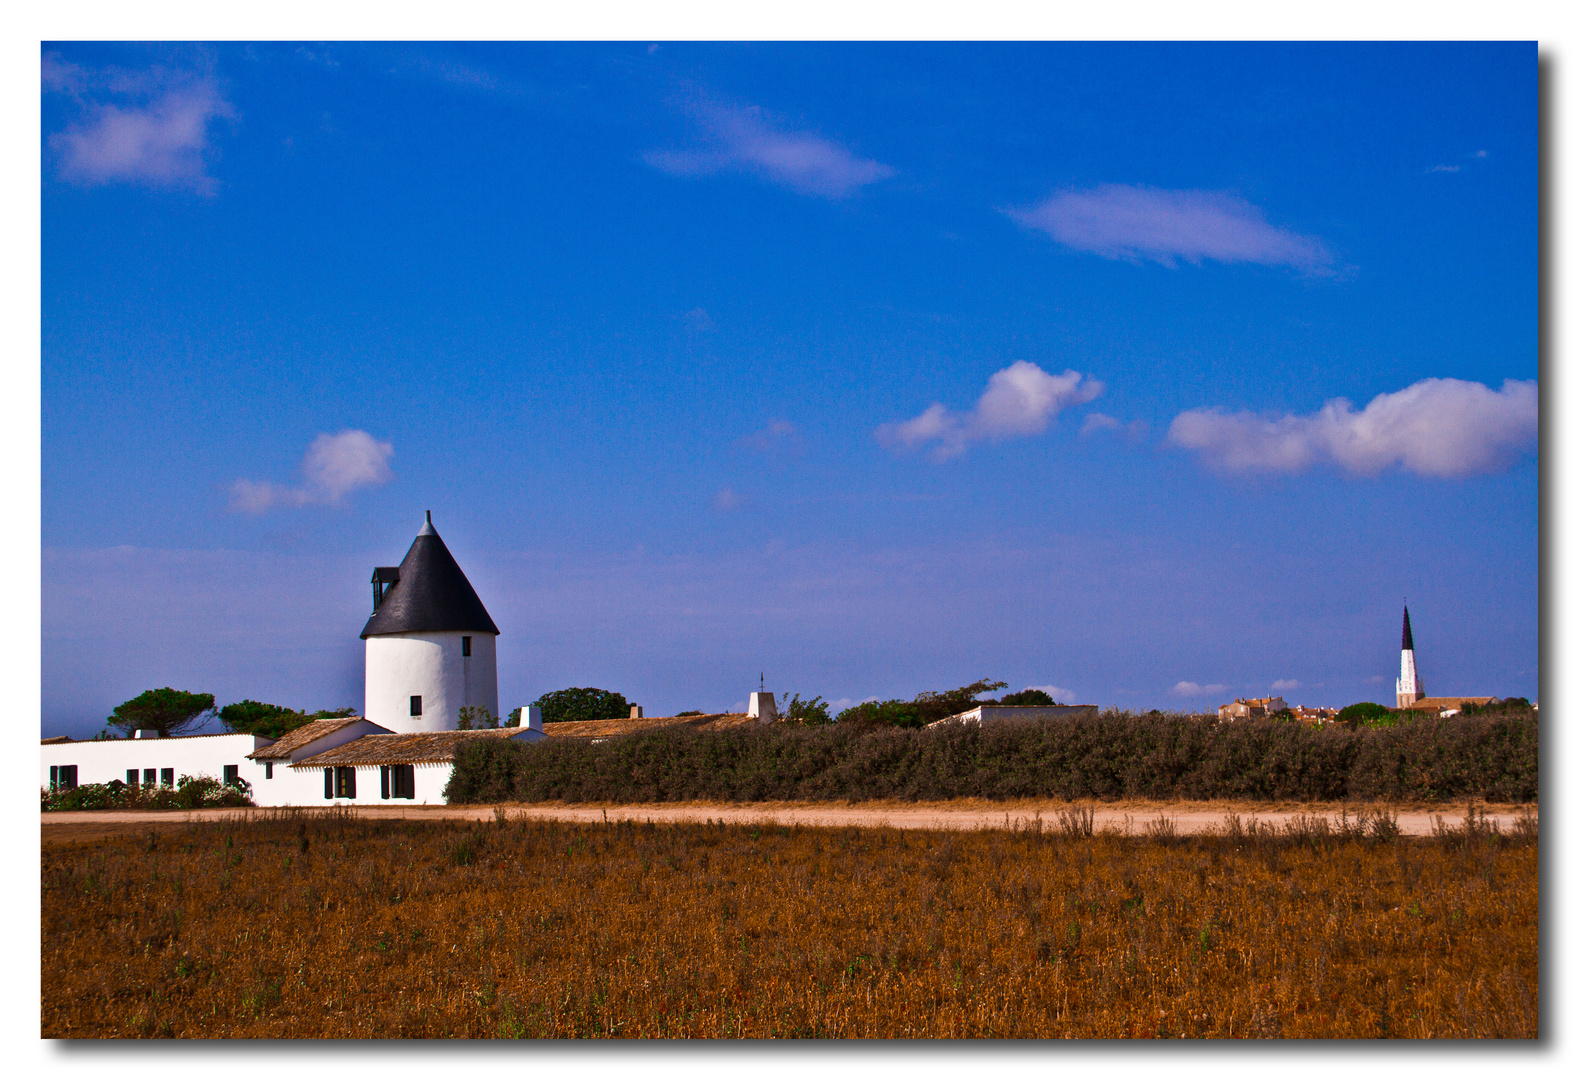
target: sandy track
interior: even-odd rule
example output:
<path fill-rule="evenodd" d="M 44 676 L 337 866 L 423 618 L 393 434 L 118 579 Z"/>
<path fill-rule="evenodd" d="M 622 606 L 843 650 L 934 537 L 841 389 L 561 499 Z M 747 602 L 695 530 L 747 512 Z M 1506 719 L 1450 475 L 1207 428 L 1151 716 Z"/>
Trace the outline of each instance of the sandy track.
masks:
<path fill-rule="evenodd" d="M 1018 802 L 1009 807 L 940 804 L 867 806 L 829 804 L 697 805 L 650 804 L 601 806 L 511 805 L 503 808 L 508 817 L 594 823 L 627 821 L 669 823 L 712 821 L 834 827 L 890 827 L 904 829 L 951 829 L 1028 828 L 1040 817 L 1044 828 L 1056 828 L 1059 812 L 1070 804 Z M 1362 808 L 1319 805 L 1290 808 L 1235 804 L 1208 808 L 1201 804 L 1130 804 L 1094 807 L 1095 828 L 1141 833 L 1162 814 L 1171 820 L 1178 834 L 1197 834 L 1221 828 L 1226 813 L 1237 813 L 1246 824 L 1252 819 L 1281 827 L 1301 815 L 1325 817 L 1334 823 L 1345 810 L 1352 821 Z M 192 811 L 94 811 L 41 813 L 42 836 L 51 842 L 74 841 L 154 828 L 161 831 L 195 821 L 243 820 L 275 814 L 278 810 L 229 808 Z M 491 821 L 496 814 L 494 806 L 420 807 L 348 807 L 356 817 L 370 820 Z M 1390 808 L 1405 835 L 1431 835 L 1437 817 L 1453 827 L 1464 823 L 1465 806 Z M 1506 833 L 1513 829 L 1520 811 L 1499 806 L 1484 815 Z M 307 816 L 323 812 L 309 807 Z"/>

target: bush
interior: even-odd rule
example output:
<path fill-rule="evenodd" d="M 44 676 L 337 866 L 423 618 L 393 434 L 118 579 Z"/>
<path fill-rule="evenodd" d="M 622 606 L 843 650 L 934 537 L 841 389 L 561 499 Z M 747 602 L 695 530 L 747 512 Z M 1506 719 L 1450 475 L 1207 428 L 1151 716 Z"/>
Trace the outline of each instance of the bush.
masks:
<path fill-rule="evenodd" d="M 629 715 L 630 705 L 622 694 L 595 688 L 569 688 L 542 695 L 534 704 L 541 708 L 544 723 L 622 718 Z"/>
<path fill-rule="evenodd" d="M 835 718 L 836 722 L 863 730 L 886 727 L 904 729 L 921 728 L 938 720 L 967 711 L 979 704 L 988 703 L 977 700 L 981 693 L 1006 687 L 1005 682 L 984 679 L 963 687 L 941 692 L 923 692 L 909 702 L 897 699 L 861 703 L 843 711 Z"/>
<path fill-rule="evenodd" d="M 827 725 L 833 723 L 827 703 L 819 696 L 814 697 L 808 701 L 803 701 L 797 692 L 786 703 L 783 718 L 789 722 L 805 725 Z"/>
<path fill-rule="evenodd" d="M 1379 722 L 1390 722 L 1394 717 L 1394 710 L 1373 702 L 1362 702 L 1349 705 L 1339 710 L 1335 718 L 1337 722 L 1355 726 L 1362 725 L 1377 726 Z"/>
<path fill-rule="evenodd" d="M 175 787 L 159 785 L 129 785 L 117 779 L 104 784 L 86 784 L 67 789 L 41 789 L 41 809 L 47 811 L 129 809 L 195 809 L 217 807 L 252 806 L 251 789 L 246 779 L 238 779 L 234 785 L 226 785 L 222 781 L 206 775 L 195 777 L 181 775 Z"/>
<path fill-rule="evenodd" d="M 1013 694 L 1006 695 L 995 703 L 1003 706 L 1026 707 L 1051 707 L 1059 704 L 1046 692 L 1036 689 L 1027 689 Z"/>
<path fill-rule="evenodd" d="M 445 798 L 451 802 L 609 801 L 613 802 L 1017 798 L 1340 800 L 1452 800 L 1472 796 L 1498 802 L 1525 802 L 1538 797 L 1538 721 L 1528 712 L 1469 718 L 1411 719 L 1386 729 L 1312 728 L 1271 719 L 1220 722 L 1213 717 L 1107 711 L 1095 716 L 1053 721 L 1005 721 L 918 731 L 839 724 L 823 727 L 787 725 L 716 730 L 669 729 L 601 741 L 553 738 L 528 745 L 483 740 L 461 746 Z"/>

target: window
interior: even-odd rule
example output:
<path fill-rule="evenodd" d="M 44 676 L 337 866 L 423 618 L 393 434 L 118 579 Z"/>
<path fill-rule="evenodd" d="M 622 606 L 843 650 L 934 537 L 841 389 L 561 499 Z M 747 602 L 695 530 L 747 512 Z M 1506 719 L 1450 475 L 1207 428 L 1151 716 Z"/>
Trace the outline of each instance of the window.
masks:
<path fill-rule="evenodd" d="M 397 765 L 381 767 L 381 797 L 385 799 L 395 798 L 414 799 L 414 764 L 397 764 Z"/>
<path fill-rule="evenodd" d="M 472 636 L 462 636 L 462 657 L 470 657 L 472 654 Z"/>
<path fill-rule="evenodd" d="M 223 768 L 223 783 L 227 786 L 235 787 L 238 786 L 239 776 L 239 767 L 236 765 L 225 765 Z"/>
<path fill-rule="evenodd" d="M 354 799 L 356 795 L 356 767 L 333 767 L 333 789 L 335 798 L 347 798 Z"/>
<path fill-rule="evenodd" d="M 143 770 L 143 783 L 151 787 L 157 783 L 157 770 L 151 768 Z"/>
<path fill-rule="evenodd" d="M 78 786 L 77 777 L 77 766 L 73 765 L 51 766 L 50 773 L 51 789 L 71 789 Z"/>
<path fill-rule="evenodd" d="M 165 768 L 160 770 L 160 785 L 166 787 L 175 787 L 175 776 L 173 768 Z"/>
<path fill-rule="evenodd" d="M 272 780 L 273 776 L 273 762 L 265 762 L 265 780 Z"/>
<path fill-rule="evenodd" d="M 139 781 L 139 772 L 136 768 L 126 770 L 126 782 L 128 786 L 137 786 Z"/>
<path fill-rule="evenodd" d="M 422 716 L 422 695 L 414 695 L 410 697 L 410 716 Z"/>

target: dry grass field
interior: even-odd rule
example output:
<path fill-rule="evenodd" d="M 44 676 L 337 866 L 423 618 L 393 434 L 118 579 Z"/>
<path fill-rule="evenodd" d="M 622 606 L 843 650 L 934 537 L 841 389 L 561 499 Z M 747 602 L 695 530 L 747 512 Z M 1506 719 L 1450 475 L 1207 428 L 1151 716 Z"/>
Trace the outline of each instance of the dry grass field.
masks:
<path fill-rule="evenodd" d="M 1385 818 L 1334 823 L 1305 817 L 1273 830 L 1229 815 L 1216 835 L 1180 837 L 1160 818 L 1132 838 L 1092 829 L 1090 813 L 1075 807 L 1029 829 L 939 832 L 756 825 L 615 823 L 382 821 L 282 812 L 249 822 L 206 822 L 44 846 L 41 1034 L 52 1038 L 191 1037 L 1077 1037 L 1536 1037 L 1538 1033 L 1538 829 L 1532 816 L 1499 833 L 1475 814 L 1430 838 L 1397 838 Z"/>

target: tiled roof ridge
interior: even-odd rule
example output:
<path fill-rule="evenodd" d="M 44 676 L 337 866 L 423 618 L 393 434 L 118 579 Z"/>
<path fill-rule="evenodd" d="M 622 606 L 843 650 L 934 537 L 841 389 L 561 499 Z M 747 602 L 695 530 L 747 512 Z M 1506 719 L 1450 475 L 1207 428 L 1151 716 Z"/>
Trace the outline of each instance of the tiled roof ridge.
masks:
<path fill-rule="evenodd" d="M 381 733 L 365 735 L 292 764 L 292 768 L 318 768 L 333 765 L 373 765 L 452 761 L 455 747 L 465 741 L 480 738 L 506 738 L 522 735 L 522 728 L 493 728 L 467 731 L 456 730 L 406 733 Z"/>
<path fill-rule="evenodd" d="M 311 721 L 285 734 L 268 745 L 247 756 L 256 760 L 288 757 L 294 750 L 352 724 L 367 720 L 361 716 L 329 718 Z"/>

